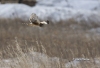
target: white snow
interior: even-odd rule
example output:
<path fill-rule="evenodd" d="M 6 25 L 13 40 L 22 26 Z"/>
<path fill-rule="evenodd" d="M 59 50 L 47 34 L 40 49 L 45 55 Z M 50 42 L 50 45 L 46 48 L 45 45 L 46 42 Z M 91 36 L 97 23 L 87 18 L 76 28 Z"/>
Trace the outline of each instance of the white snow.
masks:
<path fill-rule="evenodd" d="M 90 32 L 96 33 L 100 33 L 100 27 L 98 28 L 94 28 L 90 29 Z"/>
<path fill-rule="evenodd" d="M 52 58 L 46 55 L 46 54 L 35 52 L 30 52 L 32 53 L 23 54 L 22 56 L 14 58 L 4 59 L 0 60 L 0 68 L 7 68 L 5 67 L 13 68 L 11 67 L 18 68 L 26 68 L 24 67 L 28 68 L 26 67 L 33 68 L 39 68 L 43 67 L 44 68 L 43 66 L 45 66 L 45 68 L 52 68 L 50 67 L 54 68 L 58 68 L 56 64 L 59 64 L 60 63 L 59 58 L 56 57 Z M 23 67 L 23 65 L 24 65 L 24 66 Z M 56 66 L 55 67 L 55 65 L 56 65 Z"/>
<path fill-rule="evenodd" d="M 32 52 L 24 54 L 22 56 L 14 58 L 4 59 L 0 60 L 0 68 L 8 68 L 6 67 L 11 68 L 14 66 L 16 68 L 24 68 L 28 66 L 28 67 L 33 68 L 40 68 L 41 66 L 45 66 L 45 68 L 58 68 L 61 66 L 59 64 L 61 63 L 60 58 L 54 57 L 49 57 L 48 55 L 41 53 L 35 52 Z M 64 67 L 65 68 L 72 68 L 70 67 L 79 68 L 77 67 L 81 68 L 82 66 L 80 65 L 85 65 L 83 66 L 88 65 L 92 65 L 93 68 L 95 67 L 93 67 L 95 62 L 95 66 L 97 66 L 99 68 L 100 66 L 100 58 L 93 58 L 95 59 L 91 58 L 93 59 L 83 58 L 73 58 L 73 60 L 69 62 L 67 62 L 62 63 Z M 64 61 L 65 60 L 66 61 L 67 59 L 61 59 Z M 23 65 L 24 63 L 25 67 Z"/>
<path fill-rule="evenodd" d="M 36 0 L 38 1 L 37 5 L 46 6 L 54 6 L 59 7 L 57 6 L 62 7 L 64 7 L 78 9 L 88 9 L 86 10 L 91 9 L 91 10 L 97 7 L 98 6 L 100 6 L 100 0 Z"/>
<path fill-rule="evenodd" d="M 71 61 L 65 64 L 66 65 L 66 68 L 71 68 L 71 67 L 74 67 L 74 68 L 81 68 L 83 64 L 84 66 L 89 64 L 92 64 L 90 66 L 92 65 L 92 67 L 94 68 L 95 66 L 100 67 L 100 58 L 88 59 L 88 58 L 75 58 Z M 96 64 L 94 65 L 94 63 Z M 93 66 L 94 66 L 94 67 Z"/>
<path fill-rule="evenodd" d="M 54 22 L 62 20 L 66 20 L 70 18 L 74 18 L 79 21 L 82 19 L 86 20 L 87 22 L 89 17 L 91 19 L 94 21 L 99 21 L 100 23 L 100 13 L 99 9 L 98 9 L 100 6 L 100 1 L 98 0 L 38 0 L 36 6 L 31 7 L 27 5 L 21 4 L 0 4 L 0 17 L 3 18 L 13 18 L 17 17 L 21 19 L 28 20 L 28 19 L 31 14 L 32 13 L 36 13 L 39 17 L 40 19 L 45 20 L 50 19 Z M 98 10 L 93 10 L 97 8 Z"/>

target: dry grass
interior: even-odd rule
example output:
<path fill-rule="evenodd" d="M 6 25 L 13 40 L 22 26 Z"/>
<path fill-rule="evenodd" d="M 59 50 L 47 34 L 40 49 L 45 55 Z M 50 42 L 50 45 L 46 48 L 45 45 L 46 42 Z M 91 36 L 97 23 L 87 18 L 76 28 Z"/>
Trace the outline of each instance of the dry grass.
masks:
<path fill-rule="evenodd" d="M 33 51 L 36 52 L 42 53 L 48 55 L 50 57 L 56 57 L 60 58 L 59 64 L 57 60 L 55 62 L 58 64 L 51 65 L 53 64 L 49 65 L 52 66 L 49 68 L 65 68 L 63 64 L 64 63 L 68 63 L 66 62 L 72 61 L 73 58 L 88 58 L 93 59 L 100 56 L 100 35 L 98 35 L 95 33 L 93 33 L 89 32 L 89 29 L 94 28 L 100 27 L 98 23 L 91 22 L 94 24 L 89 25 L 84 21 L 78 22 L 73 19 L 69 19 L 68 21 L 60 21 L 60 22 L 56 24 L 50 23 L 52 24 L 42 27 L 44 28 L 36 27 L 32 27 L 25 25 L 21 24 L 23 23 L 27 23 L 29 21 L 24 21 L 17 19 L 12 20 L 10 19 L 0 19 L 0 58 L 3 59 L 11 58 L 22 57 L 24 53 L 25 54 Z M 28 65 L 24 67 L 14 67 L 17 68 L 30 68 L 31 65 L 25 64 L 27 63 L 27 59 L 26 61 L 25 58 L 26 60 L 25 55 L 23 59 L 25 60 L 26 63 L 22 62 L 22 66 L 24 65 Z M 91 66 L 86 63 L 85 64 L 80 66 L 79 68 L 81 68 L 85 66 L 85 68 L 91 68 Z M 39 68 L 47 68 L 46 64 L 44 62 L 44 66 L 42 66 L 41 65 L 43 65 L 42 62 L 40 59 L 38 62 L 40 62 L 41 61 L 41 64 L 40 67 L 36 67 Z M 47 64 L 49 64 L 54 62 L 54 61 L 51 62 Z M 84 65 L 87 64 L 87 67 Z M 47 61 L 49 62 L 51 59 Z M 65 59 L 66 61 L 62 60 Z M 14 68 L 13 66 L 12 68 Z M 54 67 L 55 66 L 57 67 Z"/>

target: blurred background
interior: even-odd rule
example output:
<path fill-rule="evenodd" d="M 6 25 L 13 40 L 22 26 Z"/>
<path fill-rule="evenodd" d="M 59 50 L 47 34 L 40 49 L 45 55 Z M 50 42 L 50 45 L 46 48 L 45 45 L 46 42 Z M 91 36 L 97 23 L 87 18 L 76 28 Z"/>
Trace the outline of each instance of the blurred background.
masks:
<path fill-rule="evenodd" d="M 0 68 L 100 68 L 100 0 L 0 0 Z M 41 21 L 45 20 L 49 20 L 51 24 L 41 27 L 34 27 L 23 24 L 24 23 L 29 23 L 29 18 L 32 13 L 34 13 L 38 16 Z"/>

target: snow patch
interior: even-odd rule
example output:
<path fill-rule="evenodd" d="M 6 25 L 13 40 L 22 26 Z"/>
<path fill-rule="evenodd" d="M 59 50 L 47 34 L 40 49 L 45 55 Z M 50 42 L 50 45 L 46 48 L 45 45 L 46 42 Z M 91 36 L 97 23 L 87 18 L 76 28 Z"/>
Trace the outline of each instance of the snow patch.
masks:
<path fill-rule="evenodd" d="M 92 14 L 93 18 L 91 18 L 95 21 L 100 21 L 99 17 L 100 19 L 100 15 L 97 11 L 83 10 L 77 10 L 69 8 L 65 8 L 64 6 L 64 8 L 60 7 L 50 7 L 40 6 L 30 7 L 26 5 L 22 4 L 0 4 L 0 11 L 1 9 L 0 13 L 0 17 L 5 18 L 13 18 L 17 17 L 21 19 L 28 20 L 28 19 L 31 14 L 32 13 L 36 13 L 37 15 L 37 17 L 38 15 L 40 19 L 45 20 L 50 19 L 54 22 L 56 22 L 62 20 L 66 20 L 70 18 L 74 18 L 78 20 L 85 19 L 86 21 L 89 16 L 90 18 Z M 6 8 L 7 7 L 9 8 Z"/>
<path fill-rule="evenodd" d="M 93 28 L 88 31 L 95 33 L 100 33 L 100 27 L 98 28 Z"/>
<path fill-rule="evenodd" d="M 91 64 L 93 68 L 95 62 L 95 66 L 100 67 L 99 63 L 100 65 L 100 58 L 89 59 L 87 58 L 74 58 L 73 60 L 65 64 L 66 66 L 66 68 L 70 68 L 73 67 L 77 68 L 77 67 L 81 68 L 83 66 L 81 65 L 86 65 Z"/>

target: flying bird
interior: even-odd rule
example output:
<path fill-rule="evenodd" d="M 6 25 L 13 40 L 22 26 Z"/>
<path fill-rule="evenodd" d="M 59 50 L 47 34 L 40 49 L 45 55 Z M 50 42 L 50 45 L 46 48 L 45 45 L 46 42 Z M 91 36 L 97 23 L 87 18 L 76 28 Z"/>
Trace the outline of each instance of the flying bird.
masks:
<path fill-rule="evenodd" d="M 42 27 L 44 25 L 50 24 L 49 23 L 48 19 L 47 21 L 40 21 L 37 15 L 33 13 L 32 13 L 29 19 L 30 23 L 28 24 L 31 26 L 37 26 Z"/>

